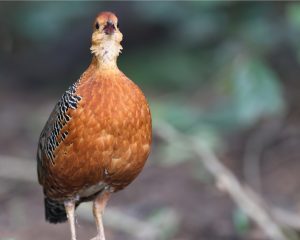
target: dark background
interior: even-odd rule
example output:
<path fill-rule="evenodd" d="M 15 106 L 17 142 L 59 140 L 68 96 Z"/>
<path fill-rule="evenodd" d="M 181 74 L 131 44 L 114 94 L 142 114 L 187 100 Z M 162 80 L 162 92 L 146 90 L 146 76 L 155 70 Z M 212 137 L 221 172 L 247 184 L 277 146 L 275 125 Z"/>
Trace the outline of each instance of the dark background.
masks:
<path fill-rule="evenodd" d="M 108 10 L 117 13 L 124 38 L 122 44 L 124 48 L 118 62 L 120 69 L 142 88 L 150 103 L 155 127 L 163 120 L 183 133 L 201 139 L 216 152 L 223 163 L 230 168 L 240 181 L 247 183 L 264 197 L 268 203 L 297 214 L 300 210 L 300 160 L 300 112 L 300 4 L 296 2 L 213 2 L 0 2 L 0 13 L 0 240 L 69 239 L 68 224 L 52 225 L 45 223 L 44 216 L 42 191 L 36 180 L 35 157 L 39 134 L 54 105 L 65 89 L 78 78 L 90 63 L 91 57 L 89 48 L 93 21 L 98 12 Z M 136 181 L 125 190 L 114 195 L 104 216 L 107 239 L 173 239 L 177 240 L 222 239 L 266 239 L 263 233 L 234 203 L 227 194 L 218 189 L 198 158 L 184 148 L 186 143 L 179 137 L 167 144 L 158 137 L 154 128 L 154 144 L 151 156 L 143 172 Z M 90 239 L 96 232 L 90 206 L 79 207 L 78 226 L 79 239 Z"/>

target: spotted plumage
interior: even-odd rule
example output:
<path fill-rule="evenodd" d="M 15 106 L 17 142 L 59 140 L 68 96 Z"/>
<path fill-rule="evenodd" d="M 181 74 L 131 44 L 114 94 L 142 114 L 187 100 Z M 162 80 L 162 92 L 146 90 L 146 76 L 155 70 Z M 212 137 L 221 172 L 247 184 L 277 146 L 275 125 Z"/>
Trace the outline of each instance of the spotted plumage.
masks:
<path fill-rule="evenodd" d="M 117 58 L 122 48 L 120 44 L 123 36 L 118 28 L 118 18 L 110 12 L 105 12 L 96 17 L 93 30 L 91 51 L 93 55 L 92 62 L 79 80 L 64 93 L 52 112 L 40 136 L 37 158 L 38 162 L 38 177 L 44 191 L 46 220 L 53 223 L 63 222 L 69 219 L 71 228 L 72 240 L 76 240 L 74 220 L 74 210 L 83 201 L 94 201 L 93 209 L 98 231 L 97 240 L 104 240 L 104 235 L 102 223 L 102 212 L 111 193 L 121 190 L 133 181 L 141 171 L 149 154 L 152 137 L 151 128 L 151 116 L 147 101 L 141 90 L 118 69 L 116 62 Z"/>

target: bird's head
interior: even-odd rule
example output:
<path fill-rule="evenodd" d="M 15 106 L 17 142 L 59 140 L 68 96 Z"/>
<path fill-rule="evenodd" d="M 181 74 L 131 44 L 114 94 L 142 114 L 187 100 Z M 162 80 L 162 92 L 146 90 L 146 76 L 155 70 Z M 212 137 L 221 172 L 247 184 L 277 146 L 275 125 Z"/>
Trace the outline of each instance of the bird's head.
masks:
<path fill-rule="evenodd" d="M 118 19 L 114 13 L 108 12 L 101 12 L 96 18 L 93 27 L 92 42 L 91 51 L 96 57 L 99 61 L 100 64 L 111 64 L 115 63 L 118 56 L 122 49 L 121 43 L 123 36 L 119 30 Z"/>

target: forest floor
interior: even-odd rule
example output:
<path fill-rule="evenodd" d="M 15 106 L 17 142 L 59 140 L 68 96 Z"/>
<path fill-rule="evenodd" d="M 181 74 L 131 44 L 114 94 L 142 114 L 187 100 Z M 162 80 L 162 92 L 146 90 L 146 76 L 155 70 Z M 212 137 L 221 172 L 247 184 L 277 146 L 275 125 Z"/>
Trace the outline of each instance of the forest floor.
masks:
<path fill-rule="evenodd" d="M 221 192 L 211 181 L 201 181 L 192 174 L 194 166 L 192 161 L 173 166 L 164 167 L 159 165 L 159 159 L 155 159 L 157 154 L 153 154 L 141 175 L 126 189 L 113 195 L 108 207 L 140 219 L 144 219 L 158 209 L 169 208 L 173 210 L 179 222 L 169 239 L 180 240 L 197 240 L 201 239 L 210 240 L 248 240 L 253 239 L 264 240 L 262 232 L 252 224 L 246 231 L 239 233 L 233 223 L 233 213 L 236 209 L 235 205 L 226 193 Z M 17 179 L 10 179 L 0 178 L 0 240 L 30 240 L 34 239 L 49 240 L 65 240 L 70 238 L 68 223 L 53 225 L 44 222 L 43 196 L 41 187 L 35 182 L 28 182 Z M 26 163 L 35 167 L 35 153 L 38 136 L 42 123 L 52 107 L 54 101 L 50 98 L 31 95 L 13 95 L 8 92 L 0 95 L 1 108 L 0 117 L 2 128 L 0 136 L 0 152 L 2 156 L 11 156 L 21 158 Z M 295 139 L 278 143 L 269 150 L 264 152 L 259 164 L 261 183 L 263 196 L 270 202 L 295 212 L 299 210 L 300 188 L 299 181 L 300 163 L 297 158 L 300 154 L 299 140 Z M 249 135 L 249 133 L 235 133 L 231 136 L 226 137 L 228 148 L 227 153 L 220 157 L 239 178 L 243 180 L 243 161 L 245 145 Z M 90 239 L 97 232 L 93 222 L 79 216 L 77 217 L 78 239 Z M 124 232 L 116 226 L 105 226 L 107 239 L 114 240 L 119 239 L 126 240 L 133 239 L 132 235 Z M 36 175 L 34 168 L 30 174 Z M 119 219 L 120 224 L 123 219 Z"/>

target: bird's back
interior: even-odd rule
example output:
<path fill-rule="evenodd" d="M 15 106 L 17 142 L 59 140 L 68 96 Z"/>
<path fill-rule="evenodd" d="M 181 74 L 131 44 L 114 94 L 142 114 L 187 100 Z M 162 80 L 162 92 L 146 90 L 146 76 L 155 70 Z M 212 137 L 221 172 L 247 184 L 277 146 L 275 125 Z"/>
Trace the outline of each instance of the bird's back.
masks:
<path fill-rule="evenodd" d="M 80 80 L 69 88 L 58 102 L 41 134 L 38 155 L 38 169 L 39 181 L 43 185 L 45 194 L 52 199 L 65 199 L 77 196 L 84 198 L 95 193 L 105 187 L 113 191 L 120 190 L 129 184 L 138 174 L 142 169 L 150 151 L 151 137 L 151 120 L 150 113 L 146 99 L 140 89 L 120 71 L 102 70 L 96 69 L 92 63 L 88 69 L 82 76 Z"/>

